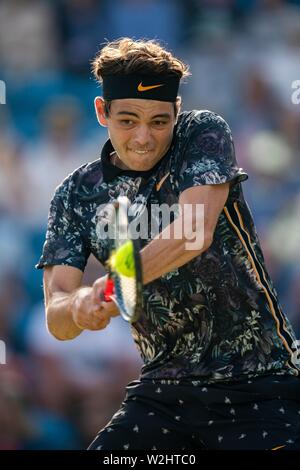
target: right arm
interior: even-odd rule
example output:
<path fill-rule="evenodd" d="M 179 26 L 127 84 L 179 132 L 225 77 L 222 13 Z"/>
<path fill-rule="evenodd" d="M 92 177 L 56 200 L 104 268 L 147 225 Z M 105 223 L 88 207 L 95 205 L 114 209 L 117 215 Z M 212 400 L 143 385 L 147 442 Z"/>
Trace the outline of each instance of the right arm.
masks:
<path fill-rule="evenodd" d="M 69 340 L 78 336 L 84 329 L 95 330 L 100 330 L 105 328 L 110 322 L 110 318 L 119 314 L 119 311 L 114 302 L 105 303 L 100 299 L 103 292 L 107 276 L 103 276 L 95 281 L 92 287 L 85 286 L 81 286 L 83 272 L 77 268 L 64 265 L 56 265 L 44 267 L 44 277 L 43 281 L 44 287 L 45 306 L 47 327 L 50 333 L 59 340 Z"/>

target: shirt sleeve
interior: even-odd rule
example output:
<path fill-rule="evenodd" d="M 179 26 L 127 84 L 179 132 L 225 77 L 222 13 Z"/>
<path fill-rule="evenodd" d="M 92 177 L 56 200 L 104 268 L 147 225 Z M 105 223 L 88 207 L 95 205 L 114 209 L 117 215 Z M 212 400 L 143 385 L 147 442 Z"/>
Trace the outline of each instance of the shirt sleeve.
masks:
<path fill-rule="evenodd" d="M 233 141 L 231 131 L 226 121 L 217 114 L 207 111 L 196 115 L 194 124 L 191 129 L 187 144 L 180 167 L 178 179 L 179 189 L 181 193 L 188 188 L 201 185 L 209 185 L 220 184 L 228 182 L 237 183 L 245 180 L 249 177 L 243 170 L 237 166 Z"/>
<path fill-rule="evenodd" d="M 50 204 L 45 242 L 43 246 L 42 254 L 38 263 L 35 267 L 41 269 L 48 265 L 66 265 L 76 267 L 83 271 L 86 265 L 90 252 L 80 232 L 73 209 L 71 201 L 71 194 L 72 180 L 68 177 L 57 187 Z"/>

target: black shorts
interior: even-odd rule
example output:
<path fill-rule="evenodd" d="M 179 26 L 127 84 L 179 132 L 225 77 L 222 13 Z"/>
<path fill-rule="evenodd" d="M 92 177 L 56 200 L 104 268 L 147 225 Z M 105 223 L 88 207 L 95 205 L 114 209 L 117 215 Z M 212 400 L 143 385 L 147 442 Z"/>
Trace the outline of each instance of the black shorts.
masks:
<path fill-rule="evenodd" d="M 235 450 L 300 449 L 300 379 L 292 376 L 273 376 L 228 384 L 223 383 L 204 386 L 197 382 L 187 383 L 171 383 L 167 381 L 152 381 L 132 382 L 126 387 L 127 393 L 120 409 L 99 433 L 89 447 L 90 450 L 176 450 L 231 449 Z"/>

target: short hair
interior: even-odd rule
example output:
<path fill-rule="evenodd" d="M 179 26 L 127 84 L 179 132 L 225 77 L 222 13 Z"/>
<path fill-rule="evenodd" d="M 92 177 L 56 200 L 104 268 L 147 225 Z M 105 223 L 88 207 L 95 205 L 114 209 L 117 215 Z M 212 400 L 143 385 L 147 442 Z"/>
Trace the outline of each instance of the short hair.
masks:
<path fill-rule="evenodd" d="M 104 76 L 112 74 L 127 74 L 136 73 L 156 75 L 176 75 L 181 79 L 190 75 L 188 66 L 165 49 L 156 40 L 135 40 L 126 37 L 107 43 L 92 61 L 92 71 L 97 81 L 102 82 Z"/>

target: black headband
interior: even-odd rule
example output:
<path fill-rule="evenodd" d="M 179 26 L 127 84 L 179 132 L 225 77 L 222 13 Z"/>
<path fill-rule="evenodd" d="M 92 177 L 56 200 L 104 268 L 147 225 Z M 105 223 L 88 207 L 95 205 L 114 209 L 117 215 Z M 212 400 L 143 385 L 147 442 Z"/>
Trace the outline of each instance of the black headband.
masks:
<path fill-rule="evenodd" d="M 103 98 L 106 100 L 133 98 L 172 102 L 176 101 L 180 80 L 179 76 L 174 75 L 170 76 L 162 75 L 151 75 L 139 74 L 108 75 L 103 77 Z"/>

